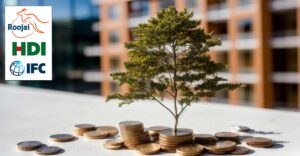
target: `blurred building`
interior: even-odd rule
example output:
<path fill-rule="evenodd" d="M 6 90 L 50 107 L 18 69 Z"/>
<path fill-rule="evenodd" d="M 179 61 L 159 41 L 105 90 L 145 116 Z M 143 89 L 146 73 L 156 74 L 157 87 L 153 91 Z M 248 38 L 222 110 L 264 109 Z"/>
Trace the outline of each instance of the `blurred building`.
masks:
<path fill-rule="evenodd" d="M 99 60 L 100 53 L 99 52 L 99 33 L 95 31 L 94 25 L 99 19 L 99 7 L 95 5 L 91 0 L 5 0 L 1 2 L 1 27 L 0 31 L 4 30 L 2 27 L 4 26 L 2 13 L 4 12 L 4 5 L 34 6 L 38 5 L 40 6 L 47 5 L 52 6 L 53 18 L 53 81 L 6 81 L 6 83 L 11 83 L 24 86 L 28 86 L 76 92 L 92 94 L 96 94 L 99 95 L 101 83 L 97 80 L 96 82 L 95 79 L 100 77 L 92 75 L 96 70 L 99 74 L 100 65 Z M 1 36 L 0 53 L 0 57 L 3 58 L 4 52 L 1 50 L 4 50 L 3 44 L 4 32 L 0 32 Z M 2 82 L 4 78 L 4 65 L 3 63 L 4 59 L 0 60 L 1 65 L 0 72 Z"/>
<path fill-rule="evenodd" d="M 127 57 L 126 49 L 123 48 L 123 43 L 132 40 L 135 36 L 131 33 L 131 29 L 136 27 L 140 23 L 146 22 L 149 17 L 154 15 L 159 9 L 174 5 L 179 9 L 187 7 L 193 10 L 196 18 L 201 18 L 203 27 L 209 32 L 214 32 L 215 36 L 222 40 L 222 46 L 212 49 L 212 58 L 217 61 L 229 64 L 231 68 L 227 71 L 221 72 L 221 75 L 233 81 L 246 83 L 247 87 L 230 92 L 221 91 L 216 98 L 209 99 L 209 101 L 217 101 L 226 103 L 247 105 L 260 107 L 293 109 L 300 108 L 300 79 L 299 75 L 300 65 L 300 44 L 299 40 L 300 30 L 300 4 L 295 0 L 174 0 L 97 0 L 101 11 L 101 21 L 99 24 L 99 31 L 101 31 L 101 73 L 102 91 L 103 95 L 107 95 L 112 92 L 119 91 L 127 91 L 125 87 L 119 88 L 111 79 L 109 74 L 117 70 L 124 70 L 123 64 Z"/>

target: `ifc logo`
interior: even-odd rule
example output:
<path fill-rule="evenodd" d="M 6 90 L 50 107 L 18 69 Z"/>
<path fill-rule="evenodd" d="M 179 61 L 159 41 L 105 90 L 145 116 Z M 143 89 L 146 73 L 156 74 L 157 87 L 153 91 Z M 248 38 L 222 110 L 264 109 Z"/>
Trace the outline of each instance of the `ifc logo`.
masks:
<path fill-rule="evenodd" d="M 24 73 L 25 69 L 25 67 L 21 61 L 15 61 L 11 63 L 10 67 L 10 71 L 12 75 L 16 76 L 20 76 Z"/>

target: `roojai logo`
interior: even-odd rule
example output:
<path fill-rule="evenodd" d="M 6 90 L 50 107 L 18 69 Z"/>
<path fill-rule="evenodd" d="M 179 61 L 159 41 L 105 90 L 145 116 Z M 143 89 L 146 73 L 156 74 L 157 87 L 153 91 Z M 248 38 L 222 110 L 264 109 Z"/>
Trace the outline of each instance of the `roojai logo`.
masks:
<path fill-rule="evenodd" d="M 16 14 L 18 17 L 14 19 L 12 23 L 10 24 L 8 24 L 8 30 L 11 30 L 13 35 L 18 38 L 25 38 L 32 35 L 32 34 L 37 33 L 43 34 L 45 32 L 39 28 L 41 25 L 49 23 L 48 21 L 43 21 L 34 14 L 32 13 L 28 13 L 26 8 L 24 8 Z"/>

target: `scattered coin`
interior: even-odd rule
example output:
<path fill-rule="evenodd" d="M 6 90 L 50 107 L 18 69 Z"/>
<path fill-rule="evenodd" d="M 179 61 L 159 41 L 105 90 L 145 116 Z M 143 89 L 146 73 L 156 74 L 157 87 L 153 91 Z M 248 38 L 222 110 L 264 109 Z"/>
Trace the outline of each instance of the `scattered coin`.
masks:
<path fill-rule="evenodd" d="M 243 155 L 248 154 L 251 150 L 248 148 L 241 146 L 236 146 L 235 150 L 234 150 L 230 152 L 229 153 L 229 154 L 236 155 Z"/>
<path fill-rule="evenodd" d="M 231 128 L 233 131 L 246 132 L 250 131 L 251 129 L 250 128 L 246 126 L 232 125 Z"/>
<path fill-rule="evenodd" d="M 112 140 L 108 140 L 107 139 L 106 144 L 110 145 L 115 146 L 123 145 L 122 146 L 124 145 L 124 141 L 120 139 L 110 139 Z"/>
<path fill-rule="evenodd" d="M 72 135 L 68 134 L 54 134 L 56 135 L 51 135 L 49 138 L 49 140 L 56 142 L 67 142 L 72 141 L 76 138 Z"/>
<path fill-rule="evenodd" d="M 117 135 L 119 131 L 118 130 L 116 127 L 110 126 L 99 126 L 101 127 L 97 127 L 97 131 L 101 131 L 109 133 L 109 136 L 113 136 Z"/>
<path fill-rule="evenodd" d="M 41 147 L 42 147 L 43 144 L 41 142 L 37 141 L 24 141 L 26 142 L 21 142 L 17 144 L 18 149 L 24 151 L 32 151 L 37 149 Z"/>
<path fill-rule="evenodd" d="M 74 126 L 76 128 L 74 129 L 85 131 L 95 130 L 96 129 L 95 125 L 91 124 L 78 124 Z"/>
<path fill-rule="evenodd" d="M 160 145 L 156 143 L 148 143 L 146 144 L 142 144 L 138 145 L 135 147 L 136 151 L 144 155 L 147 155 L 156 154 L 160 152 Z"/>
<path fill-rule="evenodd" d="M 273 141 L 271 139 L 262 137 L 249 137 L 251 138 L 246 138 L 245 141 L 249 146 L 258 147 L 271 147 L 273 145 Z"/>
<path fill-rule="evenodd" d="M 240 142 L 240 135 L 236 133 L 230 132 L 218 132 L 220 133 L 216 133 L 215 135 L 217 138 L 217 139 L 222 141 L 223 139 L 223 141 L 227 140 L 236 142 L 238 145 Z"/>
<path fill-rule="evenodd" d="M 57 154 L 62 151 L 62 148 L 54 146 L 45 146 L 47 147 L 40 148 L 35 151 L 37 153 L 35 154 L 42 155 L 53 155 Z"/>
<path fill-rule="evenodd" d="M 235 150 L 236 144 L 235 142 L 231 141 L 220 141 L 216 142 L 216 143 L 217 144 L 205 146 L 205 149 L 207 149 L 207 151 L 213 154 L 226 154 L 224 153 L 229 152 Z"/>
<path fill-rule="evenodd" d="M 88 138 L 89 139 L 103 139 L 108 137 L 109 135 L 109 133 L 108 132 L 98 131 L 89 131 L 85 133 L 84 132 L 84 137 Z"/>
<path fill-rule="evenodd" d="M 117 150 L 123 148 L 123 145 L 112 145 L 111 143 L 105 142 L 103 145 L 104 148 L 111 150 Z"/>
<path fill-rule="evenodd" d="M 203 151 L 204 150 L 204 146 L 197 144 L 186 144 L 188 145 L 183 145 L 176 148 L 176 152 L 178 155 L 185 156 L 196 156 L 200 155 Z"/>
<path fill-rule="evenodd" d="M 194 142 L 195 143 L 205 145 L 214 144 L 217 140 L 218 139 L 214 136 L 210 134 L 196 134 L 193 136 Z"/>

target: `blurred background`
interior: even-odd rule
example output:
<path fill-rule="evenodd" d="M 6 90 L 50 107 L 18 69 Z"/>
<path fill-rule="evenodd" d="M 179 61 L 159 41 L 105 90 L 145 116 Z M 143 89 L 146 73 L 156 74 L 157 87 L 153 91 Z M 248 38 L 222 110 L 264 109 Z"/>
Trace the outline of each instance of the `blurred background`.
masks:
<path fill-rule="evenodd" d="M 127 53 L 122 44 L 136 38 L 131 30 L 141 23 L 145 22 L 159 10 L 172 5 L 176 6 L 179 10 L 186 7 L 194 11 L 194 17 L 202 19 L 202 27 L 208 32 L 214 32 L 214 35 L 222 40 L 222 46 L 211 49 L 211 56 L 216 61 L 228 64 L 230 69 L 219 74 L 233 82 L 244 82 L 248 86 L 231 92 L 223 91 L 219 92 L 215 98 L 205 99 L 211 101 L 232 104 L 288 110 L 300 110 L 300 38 L 300 1 L 294 0 L 0 0 L 0 83 L 15 85 L 43 88 L 73 92 L 106 96 L 112 92 L 123 92 L 128 90 L 127 86 L 118 87 L 108 75 L 112 72 L 125 69 L 123 65 L 127 58 Z M 4 81 L 4 5 L 50 5 L 53 9 L 53 81 Z"/>

